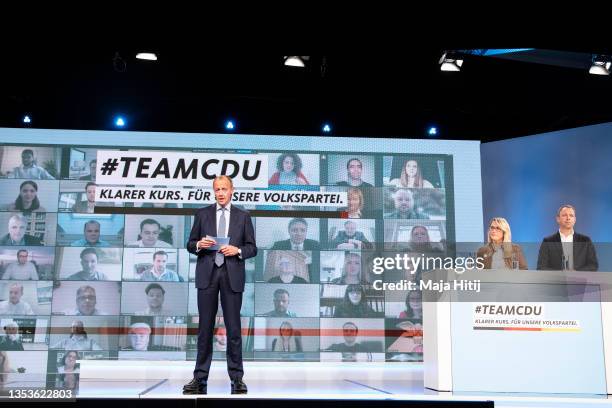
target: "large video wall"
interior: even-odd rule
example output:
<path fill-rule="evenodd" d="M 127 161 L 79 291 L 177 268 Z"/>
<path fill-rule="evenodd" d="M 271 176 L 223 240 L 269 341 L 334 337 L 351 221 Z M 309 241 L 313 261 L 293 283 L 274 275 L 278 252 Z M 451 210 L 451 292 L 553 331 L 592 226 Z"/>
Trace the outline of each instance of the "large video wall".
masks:
<path fill-rule="evenodd" d="M 28 131 L 0 131 L 0 349 L 6 375 L 17 381 L 47 381 L 48 385 L 69 387 L 76 377 L 64 374 L 75 370 L 75 359 L 98 359 L 195 360 L 198 317 L 195 282 L 195 256 L 185 250 L 195 210 L 203 204 L 135 203 L 114 202 L 95 205 L 95 162 L 97 150 L 141 150 L 267 154 L 269 190 L 347 191 L 348 206 L 344 208 L 285 206 L 252 206 L 257 240 L 258 256 L 247 261 L 247 280 L 241 312 L 242 320 L 243 356 L 247 360 L 340 361 L 422 361 L 422 319 L 419 293 L 378 290 L 372 286 L 375 279 L 391 282 L 418 276 L 404 271 L 374 275 L 371 267 L 372 259 L 388 251 L 441 251 L 457 239 L 476 241 L 475 234 L 481 232 L 480 167 L 472 162 L 478 155 L 478 143 L 371 139 L 326 141 L 319 138 L 230 135 L 191 135 L 96 132 Z M 226 336 L 220 307 L 214 337 L 215 359 L 225 359 Z M 477 226 L 460 231 L 464 216 L 472 217 Z"/>

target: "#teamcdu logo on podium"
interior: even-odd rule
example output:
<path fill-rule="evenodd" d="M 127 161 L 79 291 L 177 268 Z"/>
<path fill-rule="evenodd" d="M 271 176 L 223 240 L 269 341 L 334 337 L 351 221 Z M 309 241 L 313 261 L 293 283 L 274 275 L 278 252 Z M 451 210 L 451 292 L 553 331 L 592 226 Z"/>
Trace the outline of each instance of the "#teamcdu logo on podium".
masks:
<path fill-rule="evenodd" d="M 157 151 L 113 151 L 99 150 L 97 154 L 98 167 L 96 173 L 98 184 L 107 185 L 137 185 L 150 186 L 154 185 L 175 186 L 205 186 L 209 187 L 216 176 L 225 175 L 232 178 L 234 187 L 241 188 L 268 188 L 268 162 L 267 155 L 261 154 L 234 154 L 169 152 Z"/>

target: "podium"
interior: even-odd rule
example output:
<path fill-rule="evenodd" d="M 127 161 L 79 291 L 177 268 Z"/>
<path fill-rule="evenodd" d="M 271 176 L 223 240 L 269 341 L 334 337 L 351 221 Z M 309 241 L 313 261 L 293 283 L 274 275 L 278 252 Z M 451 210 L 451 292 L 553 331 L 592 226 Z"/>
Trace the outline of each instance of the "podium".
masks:
<path fill-rule="evenodd" d="M 432 287 L 423 291 L 423 333 L 424 387 L 439 391 L 470 392 L 507 392 L 585 394 L 612 394 L 612 273 L 606 272 L 497 270 L 474 270 L 459 274 L 452 270 L 437 270 L 423 273 L 423 282 L 430 282 Z M 480 292 L 464 290 L 468 285 L 452 287 L 455 281 L 480 282 Z M 437 291 L 433 284 L 448 282 L 452 290 Z"/>

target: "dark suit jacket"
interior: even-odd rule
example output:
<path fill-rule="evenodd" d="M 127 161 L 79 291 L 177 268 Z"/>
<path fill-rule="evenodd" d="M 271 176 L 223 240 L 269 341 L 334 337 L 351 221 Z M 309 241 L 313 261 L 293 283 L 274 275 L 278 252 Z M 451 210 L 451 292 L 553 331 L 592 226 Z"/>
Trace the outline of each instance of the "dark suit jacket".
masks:
<path fill-rule="evenodd" d="M 37 237 L 26 234 L 24 236 L 24 245 L 27 246 L 38 246 L 42 245 L 42 241 L 38 238 Z M 1 238 L 0 241 L 0 245 L 11 245 L 11 241 L 10 236 L 11 235 L 7 234 Z"/>
<path fill-rule="evenodd" d="M 598 261 L 594 246 L 591 240 L 588 236 L 574 232 L 573 241 L 573 261 L 575 270 L 584 271 L 598 271 Z M 537 265 L 537 270 L 563 270 L 562 261 L 563 251 L 561 241 L 560 233 L 558 232 L 550 236 L 544 238 L 540 247 Z"/>
<path fill-rule="evenodd" d="M 281 241 L 276 241 L 271 249 L 276 250 L 290 250 L 293 248 L 289 239 Z M 314 251 L 320 250 L 320 245 L 318 241 L 313 240 L 309 239 L 305 239 L 303 246 L 303 250 L 316 250 Z"/>
<path fill-rule="evenodd" d="M 240 248 L 242 253 L 241 259 L 238 255 L 225 258 L 225 263 L 229 276 L 231 288 L 235 292 L 243 292 L 245 284 L 245 260 L 257 255 L 257 250 L 253 225 L 250 215 L 245 211 L 232 204 L 228 232 L 230 239 L 229 244 Z M 196 288 L 205 289 L 210 285 L 213 269 L 216 251 L 203 249 L 196 253 L 196 245 L 199 240 L 207 235 L 217 237 L 216 214 L 216 203 L 198 210 L 195 216 L 193 225 L 187 246 L 189 252 L 197 255 L 196 278 Z"/>

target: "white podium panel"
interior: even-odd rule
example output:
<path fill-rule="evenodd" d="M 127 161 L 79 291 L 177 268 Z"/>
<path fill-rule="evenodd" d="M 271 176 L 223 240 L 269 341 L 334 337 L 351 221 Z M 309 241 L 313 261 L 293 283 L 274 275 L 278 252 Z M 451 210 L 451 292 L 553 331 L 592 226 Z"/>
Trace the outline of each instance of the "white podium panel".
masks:
<path fill-rule="evenodd" d="M 471 271 L 458 275 L 453 271 L 440 270 L 424 273 L 423 279 L 437 282 L 457 280 L 480 281 L 480 291 L 465 291 L 423 292 L 423 333 L 425 387 L 440 391 L 566 393 L 604 394 L 612 393 L 612 273 L 599 272 L 523 271 Z"/>

